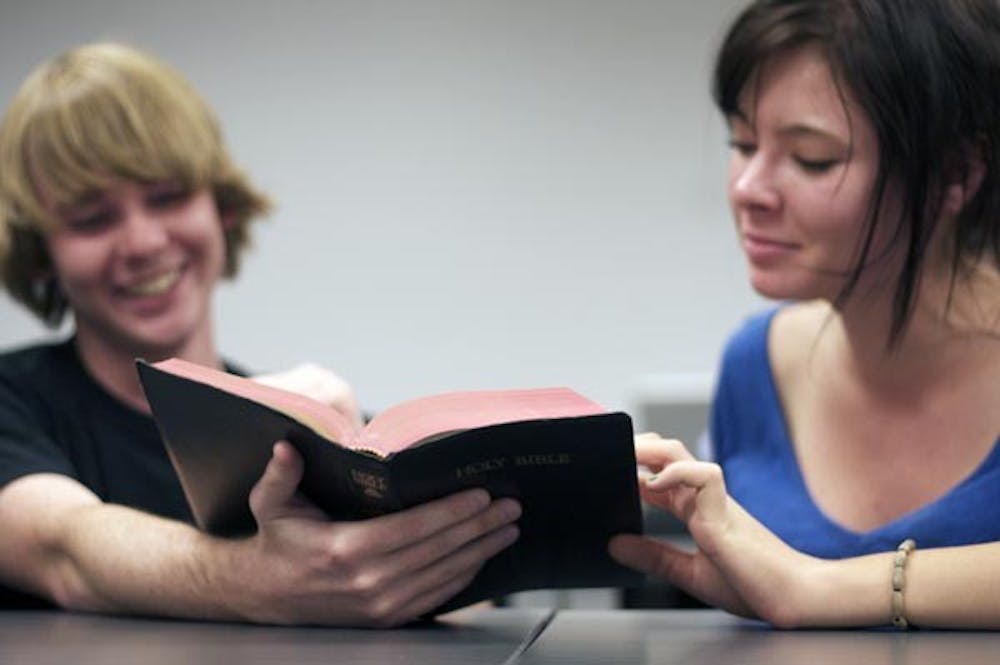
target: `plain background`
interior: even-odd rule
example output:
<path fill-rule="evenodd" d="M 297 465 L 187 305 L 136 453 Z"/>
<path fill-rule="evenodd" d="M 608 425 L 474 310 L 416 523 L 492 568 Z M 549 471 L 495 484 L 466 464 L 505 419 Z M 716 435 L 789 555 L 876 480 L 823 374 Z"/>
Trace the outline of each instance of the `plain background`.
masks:
<path fill-rule="evenodd" d="M 236 159 L 278 203 L 276 214 L 256 227 L 255 245 L 238 280 L 222 289 L 217 302 L 219 342 L 228 357 L 263 372 L 310 360 L 331 367 L 353 384 L 365 408 L 376 410 L 411 396 L 455 389 L 569 385 L 612 408 L 631 409 L 652 394 L 707 390 L 727 334 L 763 302 L 751 293 L 725 201 L 726 132 L 708 96 L 712 54 L 742 0 L 508 0 L 364 0 L 346 1 L 176 0 L 0 0 L 0 99 L 5 107 L 26 73 L 40 61 L 73 45 L 100 39 L 122 40 L 161 56 L 190 78 L 217 111 Z M 0 299 L 0 348 L 36 340 L 46 331 L 4 295 Z"/>

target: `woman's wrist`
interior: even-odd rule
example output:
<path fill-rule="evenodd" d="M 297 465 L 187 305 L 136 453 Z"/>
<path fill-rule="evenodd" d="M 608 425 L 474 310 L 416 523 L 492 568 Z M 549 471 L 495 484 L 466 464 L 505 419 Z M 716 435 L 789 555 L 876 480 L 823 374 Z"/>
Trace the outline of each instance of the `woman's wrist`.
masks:
<path fill-rule="evenodd" d="M 892 613 L 892 590 L 893 552 L 839 560 L 813 559 L 811 565 L 803 569 L 802 575 L 806 578 L 803 583 L 802 614 L 798 625 L 809 626 L 852 627 L 890 625 Z"/>

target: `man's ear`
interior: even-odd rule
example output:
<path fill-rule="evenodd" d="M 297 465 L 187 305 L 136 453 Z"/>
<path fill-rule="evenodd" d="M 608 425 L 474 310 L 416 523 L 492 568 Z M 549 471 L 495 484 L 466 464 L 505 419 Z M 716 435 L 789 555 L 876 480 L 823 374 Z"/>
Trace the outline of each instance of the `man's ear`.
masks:
<path fill-rule="evenodd" d="M 957 217 L 965 207 L 977 195 L 985 174 L 985 165 L 979 150 L 974 148 L 968 148 L 962 151 L 960 163 L 946 173 L 947 180 L 944 187 L 941 212 L 944 217 Z"/>
<path fill-rule="evenodd" d="M 239 223 L 236 215 L 234 211 L 225 211 L 220 213 L 220 218 L 222 229 L 226 232 L 235 231 Z"/>

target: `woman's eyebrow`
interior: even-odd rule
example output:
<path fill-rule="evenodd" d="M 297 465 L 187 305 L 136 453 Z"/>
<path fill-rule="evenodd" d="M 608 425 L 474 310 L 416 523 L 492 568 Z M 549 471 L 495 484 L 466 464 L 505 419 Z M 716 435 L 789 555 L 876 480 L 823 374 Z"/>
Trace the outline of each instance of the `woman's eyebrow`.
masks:
<path fill-rule="evenodd" d="M 846 145 L 850 142 L 844 140 L 840 135 L 832 131 L 816 125 L 808 123 L 793 123 L 778 128 L 777 133 L 782 136 L 794 138 L 801 137 L 816 137 L 836 142 L 839 144 Z"/>

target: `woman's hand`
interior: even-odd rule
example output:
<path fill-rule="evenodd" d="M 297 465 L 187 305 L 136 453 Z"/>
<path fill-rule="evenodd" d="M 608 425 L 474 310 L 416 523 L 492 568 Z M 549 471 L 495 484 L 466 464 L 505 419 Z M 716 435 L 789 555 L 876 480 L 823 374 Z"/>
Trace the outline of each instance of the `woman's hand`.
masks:
<path fill-rule="evenodd" d="M 612 556 L 623 564 L 665 579 L 710 604 L 743 616 L 758 617 L 779 626 L 796 626 L 811 599 L 808 592 L 811 571 L 823 565 L 822 561 L 800 553 L 787 546 L 750 515 L 727 494 L 722 472 L 717 464 L 696 460 L 679 441 L 663 439 L 654 433 L 636 436 L 637 461 L 655 473 L 640 479 L 640 490 L 644 502 L 668 511 L 685 523 L 698 549 L 693 553 L 646 537 L 624 534 L 611 539 L 610 550 Z"/>

